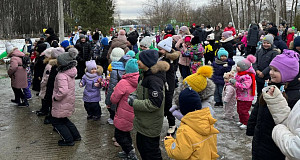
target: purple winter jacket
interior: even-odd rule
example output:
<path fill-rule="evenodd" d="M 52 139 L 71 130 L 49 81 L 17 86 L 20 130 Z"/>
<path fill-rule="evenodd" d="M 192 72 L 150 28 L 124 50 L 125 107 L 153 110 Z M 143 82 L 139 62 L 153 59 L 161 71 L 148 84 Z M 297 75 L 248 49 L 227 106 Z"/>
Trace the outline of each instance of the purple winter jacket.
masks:
<path fill-rule="evenodd" d="M 101 84 L 100 87 L 97 87 L 93 84 L 97 83 L 97 82 L 99 78 L 102 79 L 102 77 L 97 75 L 98 74 L 93 74 L 86 72 L 84 76 L 82 78 L 81 82 L 83 86 L 85 86 L 84 92 L 83 95 L 83 101 L 86 102 L 97 102 L 101 101 L 101 97 L 100 92 Z"/>
<path fill-rule="evenodd" d="M 72 68 L 65 71 L 59 71 L 55 79 L 52 100 L 52 116 L 58 118 L 63 118 L 71 116 L 75 110 L 75 76 L 77 75 L 77 71 L 76 67 L 72 67 Z"/>
<path fill-rule="evenodd" d="M 111 96 L 111 102 L 118 105 L 115 117 L 114 118 L 114 123 L 115 127 L 122 131 L 127 132 L 132 130 L 133 126 L 134 112 L 133 107 L 129 106 L 128 102 L 127 101 L 129 95 L 136 90 L 138 83 L 139 74 L 138 72 L 136 73 L 132 73 L 123 75 L 122 78 L 117 84 Z"/>

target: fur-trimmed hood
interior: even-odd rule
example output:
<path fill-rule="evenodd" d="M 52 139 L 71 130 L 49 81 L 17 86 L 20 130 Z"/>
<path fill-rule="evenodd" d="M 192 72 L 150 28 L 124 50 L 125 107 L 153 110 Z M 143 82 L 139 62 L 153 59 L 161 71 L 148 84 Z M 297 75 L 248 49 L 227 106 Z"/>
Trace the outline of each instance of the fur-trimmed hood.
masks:
<path fill-rule="evenodd" d="M 232 36 L 224 40 L 220 40 L 221 43 L 224 43 L 234 40 L 234 37 Z"/>
<path fill-rule="evenodd" d="M 62 66 L 58 66 L 57 70 L 59 71 L 57 72 L 64 72 L 76 66 L 77 66 L 77 61 L 73 60 L 75 61 L 73 61 L 69 63 L 67 64 L 69 65 Z"/>
<path fill-rule="evenodd" d="M 48 63 L 49 64 L 52 66 L 58 66 L 58 64 L 57 59 L 50 59 Z"/>
<path fill-rule="evenodd" d="M 43 61 L 44 64 L 49 64 L 50 62 L 53 58 L 45 57 L 45 59 Z M 50 63 L 50 65 L 51 65 L 51 64 Z M 52 64 L 52 66 L 53 66 L 53 65 Z"/>
<path fill-rule="evenodd" d="M 178 59 L 181 53 L 179 51 L 171 50 L 174 52 L 170 53 L 167 52 L 165 56 L 167 59 L 174 60 Z"/>
<path fill-rule="evenodd" d="M 158 73 L 160 71 L 165 72 L 169 70 L 170 66 L 167 62 L 163 61 L 158 61 L 157 63 L 150 68 L 151 72 L 154 74 Z"/>

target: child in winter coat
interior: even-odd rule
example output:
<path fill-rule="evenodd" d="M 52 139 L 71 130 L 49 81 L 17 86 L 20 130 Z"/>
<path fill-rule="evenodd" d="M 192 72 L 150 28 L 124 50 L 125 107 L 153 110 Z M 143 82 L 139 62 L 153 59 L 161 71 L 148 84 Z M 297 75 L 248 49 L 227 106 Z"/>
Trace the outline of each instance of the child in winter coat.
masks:
<path fill-rule="evenodd" d="M 223 107 L 222 96 L 222 94 L 225 82 L 224 81 L 223 77 L 225 72 L 227 72 L 231 71 L 232 67 L 235 63 L 232 59 L 228 58 L 228 53 L 224 48 L 220 48 L 214 61 L 212 65 L 215 71 L 212 77 L 212 79 L 216 85 L 216 87 L 214 97 L 215 102 L 215 107 Z"/>
<path fill-rule="evenodd" d="M 35 51 L 37 55 L 36 59 L 35 57 L 34 72 L 33 85 L 32 90 L 39 92 L 40 92 L 40 85 L 43 75 L 44 70 L 46 66 L 46 64 L 44 64 L 45 55 L 40 55 L 46 50 L 47 46 L 46 44 L 42 42 L 38 42 L 39 44 L 35 47 Z"/>
<path fill-rule="evenodd" d="M 175 77 L 176 73 L 175 66 L 175 61 L 178 60 L 179 57 L 181 53 L 172 49 L 172 43 L 173 39 L 174 38 L 170 37 L 166 39 L 161 41 L 158 44 L 159 53 L 160 57 L 161 60 L 167 62 L 170 66 L 169 70 L 166 73 L 167 87 L 165 91 L 165 116 L 167 117 L 169 125 L 169 128 L 167 132 L 169 134 L 174 134 L 176 129 L 175 120 L 175 118 L 169 110 L 172 106 L 172 101 L 174 93 L 175 87 Z"/>
<path fill-rule="evenodd" d="M 111 95 L 113 92 L 114 88 L 119 81 L 121 80 L 122 76 L 125 72 L 125 67 L 123 63 L 118 61 L 122 58 L 122 57 L 125 54 L 123 49 L 117 47 L 112 50 L 110 58 L 112 60 L 111 67 L 112 65 L 112 70 L 110 74 L 110 79 L 107 93 L 105 101 L 105 103 L 108 107 L 108 110 L 110 114 L 110 117 L 107 122 L 111 125 L 113 125 L 113 121 L 115 114 L 116 105 L 111 103 Z"/>
<path fill-rule="evenodd" d="M 287 47 L 289 47 L 291 42 L 294 40 L 294 33 L 295 31 L 291 28 L 289 28 L 287 32 L 288 36 L 287 34 Z"/>
<path fill-rule="evenodd" d="M 13 90 L 15 97 L 15 99 L 13 99 L 10 101 L 19 105 L 17 106 L 29 106 L 29 104 L 23 93 L 22 89 L 27 87 L 28 85 L 27 80 L 27 76 L 26 67 L 25 69 L 22 65 L 22 56 L 25 56 L 25 54 L 19 51 L 17 47 L 13 47 L 11 43 L 7 43 L 5 44 L 6 48 L 7 56 L 11 58 L 10 62 L 10 66 L 8 72 L 7 70 L 8 75 L 11 79 L 11 86 Z"/>
<path fill-rule="evenodd" d="M 100 90 L 101 86 L 102 77 L 102 73 L 100 73 L 100 77 L 97 73 L 97 66 L 95 60 L 91 60 L 86 62 L 86 72 L 84 76 L 83 76 L 79 85 L 81 86 L 79 87 L 85 87 L 83 95 L 84 106 L 87 113 L 88 114 L 87 119 L 99 120 L 101 116 L 101 108 L 99 104 L 99 103 L 101 100 Z M 101 69 L 103 71 L 102 66 Z M 100 78 L 100 82 L 99 80 Z"/>
<path fill-rule="evenodd" d="M 127 100 L 129 95 L 136 90 L 138 84 L 138 80 L 139 76 L 137 60 L 135 59 L 131 59 L 126 63 L 125 70 L 126 74 L 123 75 L 121 80 L 119 81 L 114 90 L 114 91 L 111 96 L 111 102 L 114 104 L 118 105 L 114 119 L 115 131 L 115 137 L 118 144 L 122 147 L 123 151 L 124 152 L 119 152 L 119 156 L 120 158 L 137 159 L 135 153 L 134 149 L 132 145 L 132 141 L 131 137 L 130 132 L 133 128 L 133 124 L 134 114 L 133 108 L 128 104 Z"/>
<path fill-rule="evenodd" d="M 249 111 L 252 105 L 252 101 L 254 100 L 256 86 L 255 83 L 255 72 L 251 64 L 255 63 L 256 59 L 257 58 L 252 55 L 248 55 L 246 59 L 239 61 L 236 68 L 237 72 L 238 72 L 234 79 L 230 79 L 229 82 L 233 84 L 236 88 L 237 100 L 237 111 L 239 115 L 240 123 L 237 124 L 240 125 L 240 129 L 247 129 L 247 124 L 249 117 Z"/>
<path fill-rule="evenodd" d="M 232 78 L 234 78 L 234 72 L 232 71 L 224 74 L 224 80 L 225 84 L 222 95 L 222 99 L 224 104 L 225 114 L 224 119 L 231 120 L 235 119 L 234 118 L 235 113 L 234 110 L 236 103 L 236 90 L 234 86 L 228 81 Z"/>
<path fill-rule="evenodd" d="M 182 78 L 184 79 L 191 74 L 190 71 L 191 56 L 190 52 L 192 51 L 192 46 L 191 42 L 193 37 L 192 35 L 187 35 L 182 39 L 178 40 L 178 41 L 175 46 L 177 49 L 181 51 L 181 54 L 179 58 L 179 68 Z M 182 44 L 182 47 L 179 46 Z"/>
<path fill-rule="evenodd" d="M 262 93 L 259 99 L 259 105 L 252 110 L 249 120 L 246 134 L 249 136 L 253 136 L 252 149 L 252 157 L 255 159 L 273 159 L 284 160 L 286 155 L 290 159 L 299 159 L 299 149 L 298 145 L 296 146 L 298 139 L 296 135 L 298 134 L 296 128 L 299 127 L 299 120 L 294 117 L 287 116 L 293 112 L 294 116 L 297 109 L 295 105 L 300 98 L 299 67 L 299 54 L 291 50 L 285 50 L 282 54 L 276 56 L 270 64 L 270 68 L 271 86 L 263 88 Z M 285 96 L 286 102 L 282 96 L 280 96 L 282 91 Z M 281 89 L 274 89 L 275 86 Z M 299 115 L 299 111 L 295 114 Z"/>
<path fill-rule="evenodd" d="M 166 151 L 169 157 L 173 159 L 210 160 L 216 160 L 219 156 L 217 153 L 217 135 L 219 132 L 215 127 L 214 129 L 214 124 L 217 120 L 213 118 L 210 112 L 209 108 L 202 108 L 201 100 L 199 94 L 195 91 L 189 88 L 185 88 L 179 95 L 180 111 L 184 115 L 182 119 L 176 135 L 176 140 L 171 136 L 166 136 L 164 142 Z"/>
<path fill-rule="evenodd" d="M 212 32 L 212 34 L 208 35 L 207 40 L 208 44 L 206 45 L 205 46 L 205 51 L 204 55 L 205 61 L 205 65 L 208 65 L 209 63 L 211 64 L 214 60 L 215 55 L 216 57 L 216 53 L 218 49 L 216 44 L 215 43 L 215 36 Z"/>
<path fill-rule="evenodd" d="M 76 127 L 68 118 L 68 117 L 72 115 L 75 110 L 75 77 L 77 73 L 76 64 L 78 63 L 74 60 L 79 52 L 76 50 L 78 52 L 72 52 L 66 53 L 59 55 L 57 59 L 58 63 L 58 73 L 55 79 L 53 94 L 52 111 L 52 115 L 53 117 L 51 121 L 54 128 L 55 128 L 62 138 L 62 140 L 59 140 L 58 143 L 59 146 L 73 146 L 75 141 L 80 141 L 81 137 Z"/>
<path fill-rule="evenodd" d="M 222 34 L 222 40 L 220 41 L 221 43 L 221 47 L 222 47 L 227 51 L 229 55 L 228 54 L 228 58 L 231 58 L 232 60 L 234 52 L 234 47 L 233 45 L 234 41 L 234 37 L 231 35 L 233 34 L 232 31 L 224 31 Z"/>
<path fill-rule="evenodd" d="M 159 55 L 156 50 L 147 50 L 140 53 L 139 58 L 138 64 L 140 69 L 143 69 L 143 74 L 142 74 L 138 85 L 137 90 L 128 97 L 128 101 L 129 105 L 133 107 L 135 116 L 134 121 L 134 127 L 137 132 L 136 139 L 137 147 L 141 155 L 142 159 L 162 159 L 161 152 L 159 147 L 161 128 L 162 130 L 164 115 L 164 102 L 165 98 L 164 93 L 166 80 L 165 73 L 170 67 L 168 63 L 164 61 L 158 61 Z"/>
<path fill-rule="evenodd" d="M 256 72 L 256 79 L 257 93 L 257 97 L 259 97 L 264 87 L 265 81 L 270 79 L 270 75 L 269 74 L 270 70 L 270 66 L 269 65 L 274 58 L 279 54 L 275 49 L 274 51 L 273 43 L 274 37 L 270 35 L 266 35 L 263 40 L 263 44 L 261 49 L 257 51 L 256 55 L 255 53 L 256 61 L 253 65 L 253 67 Z"/>

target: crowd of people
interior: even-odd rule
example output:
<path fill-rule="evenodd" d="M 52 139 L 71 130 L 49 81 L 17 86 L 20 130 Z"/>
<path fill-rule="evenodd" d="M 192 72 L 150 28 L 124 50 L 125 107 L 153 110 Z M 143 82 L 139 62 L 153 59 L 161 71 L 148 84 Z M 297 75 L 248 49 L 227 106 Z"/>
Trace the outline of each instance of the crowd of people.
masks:
<path fill-rule="evenodd" d="M 65 40 L 60 43 L 53 29 L 49 28 L 44 31 L 44 36 L 32 44 L 29 38 L 25 39 L 25 43 L 22 52 L 8 42 L 6 46 L 6 50 L 11 60 L 8 72 L 15 97 L 11 101 L 22 107 L 28 107 L 31 96 L 31 89 L 36 91 L 41 100 L 41 109 L 36 112 L 37 116 L 45 116 L 44 124 L 52 124 L 54 130 L 63 138 L 57 142 L 59 146 L 73 146 L 76 141 L 81 141 L 81 136 L 75 124 L 68 119 L 73 113 L 75 109 L 75 86 L 84 87 L 83 97 L 84 107 L 87 113 L 87 120 L 98 121 L 102 115 L 104 106 L 100 107 L 100 100 L 104 101 L 109 114 L 108 124 L 115 126 L 113 144 L 122 148 L 118 155 L 121 159 L 138 160 L 130 132 L 136 131 L 136 145 L 142 159 L 147 160 L 162 159 L 160 145 L 160 137 L 165 116 L 170 124 L 163 142 L 169 157 L 175 159 L 215 159 L 219 157 L 217 150 L 217 135 L 219 131 L 213 126 L 217 121 L 214 115 L 214 108 L 219 107 L 224 108 L 223 120 L 235 122 L 237 120 L 236 126 L 246 131 L 246 135 L 253 136 L 252 145 L 252 159 L 300 159 L 299 121 L 300 97 L 300 76 L 299 71 L 300 37 L 294 38 L 294 28 L 287 28 L 286 34 L 271 23 L 265 29 L 259 24 L 251 24 L 248 30 L 241 33 L 237 33 L 231 22 L 223 30 L 221 23 L 214 27 L 194 24 L 190 27 L 181 26 L 176 34 L 172 25 L 167 25 L 165 30 L 155 36 L 156 44 L 151 36 L 145 36 L 138 43 L 139 33 L 132 26 L 127 33 L 123 28 L 109 40 L 107 36 L 97 29 L 93 33 L 84 31 L 80 26 L 70 40 Z M 239 49 L 245 58 L 235 63 L 233 57 Z M 176 120 L 181 121 L 180 126 L 176 126 Z M 254 107 L 249 116 L 250 106 Z M 105 92 L 105 97 L 101 97 L 101 92 Z M 253 103 L 255 95 L 258 101 Z M 181 76 L 177 77 L 177 69 Z M 78 85 L 74 79 L 79 79 Z"/>

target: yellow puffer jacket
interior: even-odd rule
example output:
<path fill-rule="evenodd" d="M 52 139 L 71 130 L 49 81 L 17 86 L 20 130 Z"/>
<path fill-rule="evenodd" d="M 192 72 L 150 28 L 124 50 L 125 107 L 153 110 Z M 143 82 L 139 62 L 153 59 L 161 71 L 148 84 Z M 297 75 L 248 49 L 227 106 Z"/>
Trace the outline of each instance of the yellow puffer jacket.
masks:
<path fill-rule="evenodd" d="M 182 119 L 180 127 L 179 127 L 176 135 L 176 139 L 170 137 L 164 141 L 166 151 L 169 157 L 178 160 L 188 159 L 189 160 L 216 160 L 219 156 L 217 153 L 217 135 L 219 132 L 215 127 L 214 129 L 214 124 L 217 120 L 213 118 L 208 107 L 203 109 L 199 110 L 186 114 Z"/>

